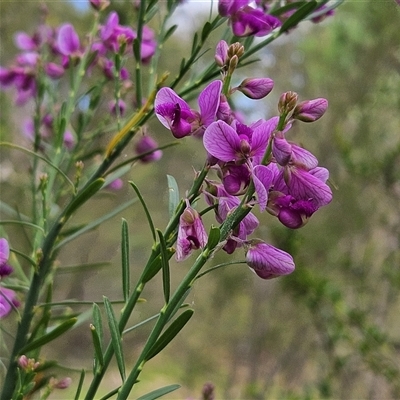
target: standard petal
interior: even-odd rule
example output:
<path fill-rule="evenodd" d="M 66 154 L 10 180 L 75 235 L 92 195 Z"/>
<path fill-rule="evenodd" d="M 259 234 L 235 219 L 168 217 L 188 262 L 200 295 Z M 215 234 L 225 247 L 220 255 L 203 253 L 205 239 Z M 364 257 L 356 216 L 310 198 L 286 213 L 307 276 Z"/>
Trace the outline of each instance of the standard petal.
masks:
<path fill-rule="evenodd" d="M 211 155 L 222 161 L 228 162 L 236 159 L 240 153 L 240 140 L 235 130 L 223 121 L 213 122 L 204 132 L 203 141 L 204 146 Z"/>
<path fill-rule="evenodd" d="M 71 24 L 65 24 L 60 27 L 58 32 L 57 41 L 58 51 L 59 49 L 60 53 L 66 56 L 72 55 L 74 53 L 79 50 L 80 43 L 79 38 L 74 28 Z"/>
<path fill-rule="evenodd" d="M 201 117 L 201 121 L 203 125 L 208 126 L 215 121 L 216 114 L 220 103 L 220 96 L 222 88 L 222 81 L 218 80 L 212 82 L 200 93 L 198 101 Z"/>
<path fill-rule="evenodd" d="M 260 210 L 263 211 L 265 210 L 268 200 L 268 192 L 273 182 L 274 178 L 274 174 L 272 170 L 266 166 L 262 165 L 259 165 L 254 168 L 253 173 L 253 181 L 255 186 L 255 190 L 257 194 Z"/>
<path fill-rule="evenodd" d="M 260 159 L 263 157 L 267 147 L 269 139 L 273 130 L 271 125 L 267 120 L 254 128 L 251 140 L 251 150 L 252 156 Z"/>
<path fill-rule="evenodd" d="M 318 166 L 318 161 L 316 157 L 310 152 L 303 148 L 295 144 L 291 143 L 292 147 L 292 160 L 297 164 L 302 164 L 305 168 L 309 170 L 314 168 Z"/>
<path fill-rule="evenodd" d="M 290 194 L 300 201 L 300 199 L 305 200 L 312 199 L 317 207 L 320 207 L 328 204 L 332 199 L 332 192 L 329 186 L 322 182 L 319 178 L 308 172 L 302 169 L 298 168 L 294 168 L 291 172 L 289 180 L 287 184 L 289 189 Z"/>

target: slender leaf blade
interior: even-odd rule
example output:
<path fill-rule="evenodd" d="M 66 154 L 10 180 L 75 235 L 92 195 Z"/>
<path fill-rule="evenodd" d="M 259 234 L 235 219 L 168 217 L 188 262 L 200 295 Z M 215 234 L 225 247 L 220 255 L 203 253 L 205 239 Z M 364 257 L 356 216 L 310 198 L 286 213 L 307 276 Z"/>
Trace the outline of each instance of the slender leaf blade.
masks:
<path fill-rule="evenodd" d="M 83 385 L 83 384 L 85 377 L 85 370 L 83 369 L 82 368 L 80 378 L 78 384 L 78 385 L 74 399 L 75 400 L 79 400 L 80 395 Z"/>
<path fill-rule="evenodd" d="M 165 348 L 177 335 L 190 319 L 194 312 L 193 308 L 186 310 L 176 318 L 160 337 L 154 345 L 149 351 L 146 355 L 145 360 L 146 362 L 155 356 Z"/>
<path fill-rule="evenodd" d="M 123 382 L 126 377 L 125 370 L 125 366 L 123 353 L 122 348 L 121 337 L 119 331 L 117 322 L 113 311 L 112 306 L 109 300 L 106 296 L 103 296 L 104 305 L 111 336 L 111 340 L 120 374 Z"/>
<path fill-rule="evenodd" d="M 164 297 L 166 304 L 169 302 L 170 294 L 170 277 L 169 260 L 165 239 L 161 231 L 157 230 L 158 236 L 159 234 L 160 244 L 160 248 L 161 262 L 163 277 L 163 285 Z"/>
<path fill-rule="evenodd" d="M 95 374 L 101 371 L 101 370 L 104 365 L 104 359 L 103 355 L 102 348 L 98 332 L 93 324 L 90 324 L 90 327 L 92 338 L 95 354 L 94 360 L 95 360 L 93 368 L 94 369 L 93 373 Z"/>
<path fill-rule="evenodd" d="M 129 251 L 129 238 L 128 225 L 126 220 L 122 218 L 121 247 L 121 253 L 122 261 L 121 259 L 122 269 L 122 282 L 123 296 L 126 303 L 129 299 L 130 291 L 130 274 Z"/>
<path fill-rule="evenodd" d="M 154 400 L 159 398 L 180 388 L 182 386 L 177 384 L 173 384 L 155 390 L 144 395 L 138 398 L 137 400 Z"/>
<path fill-rule="evenodd" d="M 27 353 L 44 345 L 54 340 L 69 330 L 77 322 L 77 318 L 72 318 L 59 325 L 48 333 L 29 343 L 21 349 L 19 353 L 23 354 Z"/>

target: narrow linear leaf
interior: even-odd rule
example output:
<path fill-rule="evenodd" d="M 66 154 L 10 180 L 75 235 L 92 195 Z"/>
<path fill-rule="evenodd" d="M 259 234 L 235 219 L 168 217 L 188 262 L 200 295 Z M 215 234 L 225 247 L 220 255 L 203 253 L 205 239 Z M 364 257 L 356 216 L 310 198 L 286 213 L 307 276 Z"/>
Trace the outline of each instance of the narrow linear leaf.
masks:
<path fill-rule="evenodd" d="M 145 360 L 147 361 L 154 357 L 166 347 L 177 335 L 190 319 L 194 313 L 194 309 L 188 309 L 178 316 L 165 331 L 146 355 Z"/>
<path fill-rule="evenodd" d="M 107 297 L 103 296 L 104 304 L 111 336 L 111 340 L 119 370 L 121 375 L 122 381 L 125 381 L 125 367 L 123 353 L 122 348 L 121 337 L 119 332 L 118 325 L 112 307 L 111 303 Z"/>
<path fill-rule="evenodd" d="M 153 238 L 154 241 L 156 241 L 156 234 L 154 225 L 150 214 L 146 204 L 138 188 L 133 181 L 129 181 L 129 183 L 135 191 L 140 201 L 141 202 L 147 218 L 149 225 Z"/>
<path fill-rule="evenodd" d="M 204 42 L 207 37 L 212 30 L 213 28 L 210 22 L 207 21 L 204 25 L 202 30 L 201 37 L 201 41 Z"/>
<path fill-rule="evenodd" d="M 170 220 L 174 214 L 175 211 L 180 200 L 179 191 L 178 185 L 174 177 L 170 175 L 167 175 L 168 186 L 169 198 L 169 214 Z"/>
<path fill-rule="evenodd" d="M 123 296 L 125 301 L 127 302 L 130 294 L 130 275 L 129 252 L 129 238 L 128 225 L 126 220 L 122 218 L 121 249 L 121 253 L 122 261 L 121 259 L 122 269 L 122 282 Z"/>
<path fill-rule="evenodd" d="M 280 32 L 285 32 L 291 28 L 297 25 L 298 23 L 304 19 L 313 11 L 318 7 L 318 5 L 317 1 L 313 0 L 311 1 L 306 3 L 302 6 L 284 22 L 280 29 Z"/>
<path fill-rule="evenodd" d="M 198 41 L 198 35 L 197 31 L 194 35 L 193 40 L 191 52 L 193 54 L 197 47 Z"/>
<path fill-rule="evenodd" d="M 19 354 L 24 354 L 44 345 L 54 340 L 69 330 L 77 322 L 77 318 L 71 318 L 58 326 L 48 333 L 33 341 L 29 343 L 20 350 Z"/>
<path fill-rule="evenodd" d="M 0 200 L 0 211 L 8 216 L 12 218 L 16 218 L 18 217 L 25 221 L 30 221 L 30 218 L 27 216 L 20 213 L 12 207 L 3 201 Z"/>
<path fill-rule="evenodd" d="M 142 283 L 146 283 L 152 279 L 159 271 L 162 267 L 161 258 L 161 256 L 159 256 L 153 260 L 146 270 L 142 278 Z M 167 251 L 168 259 L 170 259 L 174 253 L 174 250 L 170 248 L 167 248 Z"/>
<path fill-rule="evenodd" d="M 95 327 L 100 340 L 100 343 L 103 343 L 103 325 L 101 313 L 99 305 L 95 303 L 93 303 L 92 309 L 93 323 L 94 327 Z"/>
<path fill-rule="evenodd" d="M 274 16 L 278 16 L 294 9 L 298 9 L 306 3 L 305 1 L 297 1 L 299 2 L 295 2 L 287 4 L 281 7 L 270 10 L 269 14 Z"/>
<path fill-rule="evenodd" d="M 165 239 L 161 231 L 157 230 L 158 236 L 159 234 L 160 243 L 160 247 L 161 263 L 163 275 L 163 288 L 165 303 L 169 303 L 170 293 L 170 277 L 169 260 Z"/>
<path fill-rule="evenodd" d="M 11 252 L 16 254 L 20 256 L 29 262 L 32 266 L 36 268 L 37 266 L 37 264 L 35 260 L 23 253 L 18 250 L 14 249 L 15 248 L 10 248 L 10 250 Z"/>
<path fill-rule="evenodd" d="M 96 263 L 91 263 L 83 264 L 71 265 L 58 268 L 55 272 L 57 275 L 64 274 L 83 272 L 90 270 L 95 269 L 106 267 L 113 265 L 109 262 L 98 262 Z"/>
<path fill-rule="evenodd" d="M 121 387 L 118 387 L 114 389 L 108 393 L 104 396 L 99 399 L 101 400 L 106 400 L 110 398 L 114 395 L 117 394 L 120 388 Z"/>
<path fill-rule="evenodd" d="M 101 370 L 104 365 L 104 361 L 101 343 L 98 332 L 97 331 L 94 325 L 90 324 L 90 327 L 92 338 L 95 354 L 94 370 L 93 373 L 95 374 L 101 371 Z"/>
<path fill-rule="evenodd" d="M 176 30 L 178 26 L 179 25 L 174 25 L 172 26 L 171 26 L 165 34 L 164 37 L 164 41 L 166 41 Z"/>
<path fill-rule="evenodd" d="M 180 388 L 182 386 L 177 384 L 172 384 L 174 385 L 169 385 L 155 390 L 144 395 L 138 398 L 137 400 L 154 400 L 159 398 Z"/>
<path fill-rule="evenodd" d="M 78 385 L 74 399 L 75 400 L 79 400 L 80 395 L 83 385 L 83 384 L 85 377 L 85 370 L 83 369 L 82 368 L 80 378 L 78 384 Z"/>

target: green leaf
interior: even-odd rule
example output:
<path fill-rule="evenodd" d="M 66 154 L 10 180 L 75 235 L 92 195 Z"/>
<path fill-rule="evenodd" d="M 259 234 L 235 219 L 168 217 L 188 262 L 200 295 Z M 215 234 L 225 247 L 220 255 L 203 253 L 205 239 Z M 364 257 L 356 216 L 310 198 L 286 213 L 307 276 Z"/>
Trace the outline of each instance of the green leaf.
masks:
<path fill-rule="evenodd" d="M 207 21 L 204 25 L 202 30 L 201 37 L 201 41 L 204 42 L 207 37 L 212 30 L 213 28 L 210 22 Z"/>
<path fill-rule="evenodd" d="M 41 227 L 35 224 L 29 222 L 17 220 L 2 220 L 4 221 L 0 221 L 0 225 L 11 224 L 26 226 L 31 228 L 36 229 L 44 233 L 44 229 Z"/>
<path fill-rule="evenodd" d="M 120 388 L 121 387 L 118 387 L 114 389 L 99 399 L 102 400 L 106 400 L 110 398 L 116 394 L 117 394 Z"/>
<path fill-rule="evenodd" d="M 192 45 L 191 53 L 193 54 L 195 52 L 198 42 L 198 35 L 197 31 L 194 35 Z"/>
<path fill-rule="evenodd" d="M 146 283 L 152 279 L 158 272 L 162 267 L 161 258 L 161 256 L 157 256 L 146 269 L 142 278 L 142 283 Z M 174 250 L 170 248 L 167 248 L 167 253 L 168 259 L 170 259 L 174 253 Z"/>
<path fill-rule="evenodd" d="M 19 354 L 25 354 L 46 344 L 54 340 L 69 330 L 77 322 L 77 318 L 72 318 L 59 325 L 52 330 L 48 333 L 29 343 L 21 349 L 20 348 Z"/>
<path fill-rule="evenodd" d="M 93 320 L 93 324 L 96 329 L 98 335 L 101 343 L 103 343 L 103 325 L 101 313 L 100 308 L 96 303 L 93 303 L 92 312 Z"/>
<path fill-rule="evenodd" d="M 140 201 L 141 202 L 147 218 L 149 225 L 153 237 L 154 243 L 156 240 L 156 236 L 155 229 L 150 213 L 144 200 L 138 188 L 133 181 L 129 181 L 129 183 L 135 191 Z"/>
<path fill-rule="evenodd" d="M 96 220 L 85 226 L 64 239 L 55 246 L 55 250 L 60 248 L 70 241 L 91 230 L 95 228 L 101 224 L 109 219 L 113 218 L 113 217 L 133 204 L 139 199 L 136 198 L 129 201 L 114 209 L 109 213 L 100 217 Z"/>
<path fill-rule="evenodd" d="M 210 230 L 209 237 L 208 235 L 207 249 L 212 250 L 217 246 L 220 240 L 220 230 L 218 227 L 212 226 Z"/>
<path fill-rule="evenodd" d="M 166 394 L 170 393 L 180 388 L 181 386 L 177 384 L 172 384 L 174 385 L 169 385 L 155 390 L 144 395 L 138 398 L 137 400 L 153 400 L 163 396 Z"/>
<path fill-rule="evenodd" d="M 86 271 L 98 268 L 109 267 L 113 264 L 109 262 L 98 262 L 96 263 L 92 263 L 82 264 L 72 265 L 60 267 L 55 270 L 55 272 L 57 275 L 73 273 L 85 272 Z"/>
<path fill-rule="evenodd" d="M 178 316 L 165 331 L 146 355 L 145 360 L 146 362 L 155 356 L 165 348 L 177 335 L 190 319 L 194 313 L 194 309 L 188 309 Z"/>
<path fill-rule="evenodd" d="M 117 323 L 112 307 L 111 303 L 107 297 L 103 296 L 104 304 L 111 336 L 111 340 L 119 370 L 121 375 L 122 381 L 125 381 L 125 369 L 124 358 L 122 349 L 121 338 Z"/>
<path fill-rule="evenodd" d="M 170 294 L 170 279 L 169 260 L 165 239 L 161 231 L 157 230 L 158 236 L 159 234 L 160 243 L 160 247 L 161 263 L 163 275 L 163 289 L 165 302 L 166 304 L 169 302 Z"/>
<path fill-rule="evenodd" d="M 98 178 L 80 192 L 71 202 L 67 207 L 65 211 L 65 218 L 67 218 L 75 211 L 80 207 L 88 200 L 96 194 L 102 187 L 105 181 L 104 178 Z"/>
<path fill-rule="evenodd" d="M 121 259 L 122 267 L 122 283 L 123 295 L 125 302 L 127 302 L 130 294 L 130 274 L 129 251 L 129 240 L 128 225 L 126 220 L 122 218 L 122 228 L 121 251 L 122 261 Z"/>
<path fill-rule="evenodd" d="M 103 351 L 102 350 L 101 341 L 98 333 L 96 327 L 92 324 L 90 324 L 90 328 L 92 336 L 92 338 L 95 354 L 94 360 L 93 371 L 94 374 L 99 373 L 104 365 Z"/>
<path fill-rule="evenodd" d="M 80 378 L 78 384 L 78 385 L 74 399 L 75 400 L 79 400 L 80 395 L 83 385 L 83 384 L 85 377 L 85 370 L 83 369 L 82 368 Z"/>
<path fill-rule="evenodd" d="M 295 26 L 301 21 L 303 20 L 318 7 L 318 3 L 314 0 L 311 1 L 306 3 L 302 6 L 284 22 L 280 29 L 281 33 L 285 32 L 291 28 Z"/>
<path fill-rule="evenodd" d="M 179 193 L 179 189 L 176 181 L 174 177 L 170 175 L 167 175 L 168 186 L 169 198 L 169 215 L 170 219 L 172 218 L 179 203 L 180 199 Z"/>
<path fill-rule="evenodd" d="M 178 26 L 179 25 L 174 25 L 170 27 L 167 31 L 164 36 L 164 41 L 166 41 L 176 30 Z"/>

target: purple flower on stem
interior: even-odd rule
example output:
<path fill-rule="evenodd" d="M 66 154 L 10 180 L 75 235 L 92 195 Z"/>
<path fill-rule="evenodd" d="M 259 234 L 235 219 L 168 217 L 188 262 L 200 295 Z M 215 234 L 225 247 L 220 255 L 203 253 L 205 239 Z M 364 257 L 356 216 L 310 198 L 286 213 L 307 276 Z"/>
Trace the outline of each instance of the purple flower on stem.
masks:
<path fill-rule="evenodd" d="M 233 161 L 240 162 L 248 160 L 253 160 L 257 164 L 262 158 L 266 150 L 269 139 L 271 133 L 268 128 L 269 124 L 265 121 L 257 123 L 249 127 L 236 121 L 233 127 L 222 121 L 218 121 L 211 124 L 204 133 L 203 142 L 206 149 L 211 155 L 222 161 L 228 162 Z"/>
<path fill-rule="evenodd" d="M 13 268 L 8 264 L 9 255 L 10 253 L 8 241 L 4 238 L 0 238 L 0 279 L 11 274 L 13 272 Z"/>
<path fill-rule="evenodd" d="M 253 269 L 256 274 L 263 279 L 270 279 L 289 274 L 293 272 L 295 268 L 295 264 L 291 255 L 264 242 L 258 239 L 253 239 L 247 243 L 246 261 L 249 267 Z"/>
<path fill-rule="evenodd" d="M 144 163 L 150 162 L 157 161 L 161 158 L 163 154 L 161 150 L 154 150 L 158 148 L 157 143 L 151 136 L 143 135 L 139 140 L 135 147 L 136 152 L 139 156 L 144 153 L 149 153 L 140 157 L 140 160 Z"/>
<path fill-rule="evenodd" d="M 210 83 L 199 95 L 198 101 L 200 112 L 192 110 L 187 102 L 180 97 L 171 89 L 167 87 L 160 89 L 155 98 L 155 112 L 159 120 L 166 128 L 170 129 L 173 135 L 177 138 L 181 138 L 190 135 L 202 135 L 205 129 L 215 120 L 220 101 L 220 95 L 222 88 L 222 82 L 217 80 Z"/>
<path fill-rule="evenodd" d="M 71 24 L 67 23 L 62 25 L 61 26 L 58 31 L 56 42 L 57 44 L 57 49 L 62 55 L 67 56 L 79 56 L 80 42 L 79 37 L 74 28 Z"/>
<path fill-rule="evenodd" d="M 175 256 L 177 261 L 182 261 L 189 257 L 192 251 L 206 246 L 208 239 L 203 223 L 199 214 L 196 210 L 191 207 L 189 203 L 188 203 L 180 218 L 176 248 L 176 252 Z"/>
<path fill-rule="evenodd" d="M 248 97 L 252 99 L 261 99 L 268 95 L 272 91 L 274 84 L 273 80 L 269 78 L 247 78 L 241 82 L 237 89 Z"/>
<path fill-rule="evenodd" d="M 327 109 L 328 105 L 328 101 L 323 98 L 316 98 L 318 99 L 304 101 L 297 104 L 294 110 L 292 117 L 296 119 L 300 120 L 304 122 L 313 122 L 317 120 L 323 116 Z"/>
<path fill-rule="evenodd" d="M 0 319 L 4 318 L 9 315 L 12 310 L 20 305 L 19 301 L 16 298 L 16 292 L 10 289 L 4 288 L 5 287 L 0 287 Z"/>
<path fill-rule="evenodd" d="M 27 51 L 33 51 L 37 50 L 37 44 L 34 39 L 31 36 L 24 32 L 17 32 L 14 37 L 14 40 L 16 45 L 20 50 Z"/>

